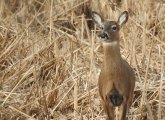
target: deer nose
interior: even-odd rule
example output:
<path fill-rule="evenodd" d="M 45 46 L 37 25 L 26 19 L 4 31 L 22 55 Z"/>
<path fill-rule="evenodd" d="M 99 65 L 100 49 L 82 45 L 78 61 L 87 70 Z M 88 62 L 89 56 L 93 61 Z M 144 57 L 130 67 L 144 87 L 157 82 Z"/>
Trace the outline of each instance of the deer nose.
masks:
<path fill-rule="evenodd" d="M 104 39 L 108 39 L 108 37 L 109 37 L 107 32 L 105 32 L 101 33 L 99 36 L 98 34 L 99 37 Z"/>

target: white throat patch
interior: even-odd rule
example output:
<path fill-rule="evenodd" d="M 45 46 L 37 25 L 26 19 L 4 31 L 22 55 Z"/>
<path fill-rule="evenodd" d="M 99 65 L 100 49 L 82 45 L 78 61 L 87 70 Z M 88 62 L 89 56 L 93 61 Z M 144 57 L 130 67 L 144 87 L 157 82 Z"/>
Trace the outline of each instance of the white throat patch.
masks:
<path fill-rule="evenodd" d="M 118 43 L 118 41 L 113 41 L 111 42 L 103 42 L 103 45 L 114 46 L 116 46 Z"/>

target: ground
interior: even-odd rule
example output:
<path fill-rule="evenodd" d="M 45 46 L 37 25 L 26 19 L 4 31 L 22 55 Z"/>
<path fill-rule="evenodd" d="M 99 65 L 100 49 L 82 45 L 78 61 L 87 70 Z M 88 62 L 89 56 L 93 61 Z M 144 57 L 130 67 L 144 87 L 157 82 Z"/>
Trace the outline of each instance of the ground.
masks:
<path fill-rule="evenodd" d="M 121 29 L 120 38 L 121 52 L 123 59 L 127 60 L 134 70 L 136 74 L 136 86 L 134 92 L 134 100 L 128 114 L 129 120 L 135 120 L 143 118 L 145 120 L 165 120 L 165 113 L 165 63 L 165 4 L 163 0 L 147 0 L 143 1 L 123 0 L 62 0 L 0 0 L 0 75 L 0 120 L 32 120 L 36 119 L 41 120 L 71 120 L 75 119 L 90 120 L 104 120 L 105 116 L 98 93 L 97 82 L 102 63 L 103 54 L 101 42 L 97 38 L 98 33 L 90 19 L 90 11 L 96 11 L 109 20 L 116 20 L 122 11 L 127 10 L 129 13 L 129 19 L 125 26 Z"/>

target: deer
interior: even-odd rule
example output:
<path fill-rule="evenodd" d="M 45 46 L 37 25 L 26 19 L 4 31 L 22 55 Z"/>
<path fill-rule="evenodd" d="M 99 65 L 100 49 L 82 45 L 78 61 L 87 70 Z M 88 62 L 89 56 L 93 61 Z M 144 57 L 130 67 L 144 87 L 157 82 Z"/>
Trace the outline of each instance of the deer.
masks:
<path fill-rule="evenodd" d="M 107 115 L 107 120 L 114 120 L 115 118 L 115 113 L 114 111 L 116 107 L 119 107 L 119 117 L 118 115 L 119 120 L 127 120 L 127 113 L 132 104 L 135 84 L 135 74 L 132 68 L 121 56 L 120 49 L 120 44 L 119 46 L 120 41 L 119 32 L 122 27 L 128 20 L 128 12 L 126 11 L 122 12 L 122 14 L 118 17 L 118 21 L 108 21 L 104 20 L 102 16 L 96 12 L 92 11 L 91 15 L 92 19 L 96 25 L 100 28 L 101 28 L 101 33 L 97 37 L 101 38 L 103 49 L 103 61 L 101 70 L 98 81 L 98 88 L 104 110 Z"/>

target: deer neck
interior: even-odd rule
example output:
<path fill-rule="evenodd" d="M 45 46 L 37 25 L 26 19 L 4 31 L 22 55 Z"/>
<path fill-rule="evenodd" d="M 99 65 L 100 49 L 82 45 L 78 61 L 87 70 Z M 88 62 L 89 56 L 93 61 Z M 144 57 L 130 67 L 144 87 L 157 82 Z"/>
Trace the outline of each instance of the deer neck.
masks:
<path fill-rule="evenodd" d="M 120 67 L 122 58 L 121 57 L 120 50 L 119 41 L 114 41 L 111 43 L 103 43 L 104 55 L 103 61 L 103 65 L 104 69 L 108 72 L 109 71 L 113 71 Z"/>

